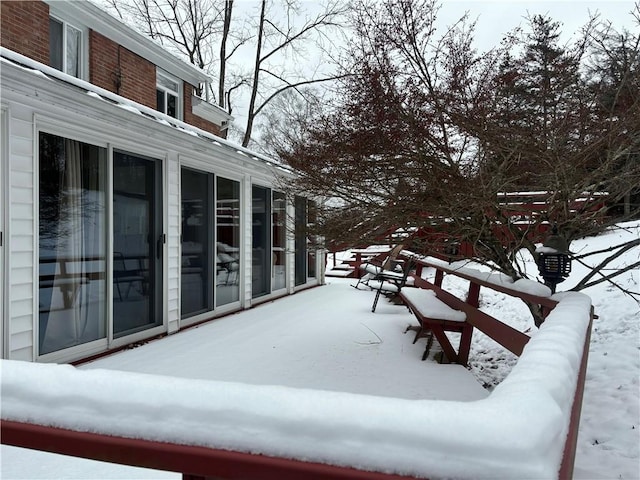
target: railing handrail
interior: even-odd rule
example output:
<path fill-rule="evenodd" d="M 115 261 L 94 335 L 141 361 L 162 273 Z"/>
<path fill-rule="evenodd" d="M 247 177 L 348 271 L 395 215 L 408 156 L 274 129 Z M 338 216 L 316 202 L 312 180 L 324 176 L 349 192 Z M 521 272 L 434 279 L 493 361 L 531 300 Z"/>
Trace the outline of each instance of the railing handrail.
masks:
<path fill-rule="evenodd" d="M 184 480 L 204 480 L 212 475 L 218 478 L 238 478 L 271 479 L 288 477 L 323 480 L 336 479 L 406 479 L 414 477 L 363 471 L 352 468 L 285 458 L 223 450 L 218 448 L 192 446 L 121 437 L 102 434 L 73 431 L 4 419 L 0 424 L 0 440 L 5 444 L 106 461 L 155 469 L 182 472 Z M 574 394 L 564 400 L 568 433 L 563 445 L 562 460 L 558 476 L 562 480 L 571 478 L 573 470 L 589 343 L 589 333 L 594 312 L 591 308 L 588 328 L 581 351 L 581 361 L 577 370 L 571 376 L 576 382 Z M 432 261 L 426 261 L 436 268 L 449 268 Z M 477 282 L 478 278 L 470 277 L 470 281 Z M 425 471 L 423 475 L 431 475 L 430 471 Z"/>
<path fill-rule="evenodd" d="M 0 424 L 0 436 L 3 444 L 102 461 L 145 468 L 182 473 L 184 478 L 205 480 L 210 477 L 230 479 L 235 478 L 270 480 L 280 480 L 284 478 L 303 478 L 307 480 L 403 480 L 415 478 L 377 472 L 370 472 L 351 468 L 285 458 L 203 447 L 176 444 L 68 430 L 59 428 L 2 420 Z"/>
<path fill-rule="evenodd" d="M 438 259 L 427 257 L 412 256 L 413 261 L 417 264 L 427 267 L 431 267 L 444 272 L 467 280 L 477 285 L 486 287 L 511 296 L 518 297 L 524 300 L 552 309 L 556 306 L 558 302 L 552 298 L 533 294 L 498 284 L 486 281 L 465 272 L 455 267 L 444 265 L 445 262 Z"/>

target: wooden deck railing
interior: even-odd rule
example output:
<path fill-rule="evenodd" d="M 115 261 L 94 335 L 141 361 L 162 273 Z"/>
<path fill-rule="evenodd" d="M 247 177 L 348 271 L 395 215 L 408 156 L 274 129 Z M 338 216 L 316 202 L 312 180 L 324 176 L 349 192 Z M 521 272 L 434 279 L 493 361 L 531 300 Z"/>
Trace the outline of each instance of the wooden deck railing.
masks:
<path fill-rule="evenodd" d="M 481 287 L 488 288 L 541 306 L 546 315 L 556 306 L 557 302 L 548 296 L 535 295 L 518 289 L 484 280 L 467 272 L 463 269 L 453 267 L 440 260 L 433 258 L 421 258 L 413 256 L 412 260 L 416 266 L 416 272 L 413 284 L 417 287 L 434 290 L 438 298 L 450 307 L 465 313 L 467 317 L 467 322 L 490 337 L 498 343 L 516 355 L 520 355 L 524 347 L 529 340 L 529 336 L 491 316 L 479 310 L 479 296 Z M 446 273 L 469 281 L 469 287 L 466 299 L 464 301 L 456 297 L 442 288 L 443 277 Z M 422 278 L 423 269 L 429 267 L 435 269 L 435 279 L 431 282 Z M 468 357 L 468 352 L 463 352 L 464 358 Z"/>
<path fill-rule="evenodd" d="M 0 439 L 3 444 L 121 464 L 182 473 L 184 480 L 243 479 L 265 480 L 288 478 L 303 478 L 307 480 L 354 479 L 389 480 L 410 478 L 397 475 L 364 471 L 351 468 L 262 455 L 128 438 L 74 431 L 51 427 L 3 420 L 0 425 Z M 470 323 L 519 356 L 529 337 L 477 309 L 480 288 L 489 288 L 530 301 L 535 301 L 551 310 L 557 303 L 552 298 L 534 295 L 491 283 L 455 269 L 441 262 L 424 259 L 414 259 L 419 267 L 415 286 L 434 289 L 451 306 L 465 312 Z M 559 480 L 568 480 L 572 478 L 581 408 L 585 381 L 592 316 L 592 312 L 584 344 L 570 416 L 568 433 L 564 446 L 562 463 L 558 476 Z M 445 273 L 464 278 L 470 282 L 469 291 L 465 302 L 442 290 L 442 280 Z M 421 278 L 419 270 L 426 267 L 436 268 L 435 282 L 431 283 Z"/>
<path fill-rule="evenodd" d="M 410 256 L 416 267 L 414 283 L 416 287 L 434 290 L 439 298 L 451 307 L 462 311 L 466 314 L 468 322 L 498 343 L 513 353 L 520 356 L 530 337 L 495 318 L 479 310 L 479 296 L 481 287 L 488 288 L 541 306 L 543 312 L 546 316 L 554 309 L 558 302 L 549 296 L 540 296 L 484 280 L 463 270 L 447 264 L 439 259 Z M 573 478 L 573 473 L 580 419 L 586 376 L 586 372 L 592 323 L 595 316 L 592 306 L 590 314 L 590 320 L 584 344 L 571 413 L 568 435 L 565 444 L 562 463 L 558 478 L 562 480 Z M 466 300 L 463 301 L 441 288 L 445 274 L 453 275 L 469 281 L 469 288 Z M 422 278 L 423 268 L 435 268 L 434 281 L 430 282 Z M 468 358 L 469 351 L 457 353 L 461 358 Z"/>
<path fill-rule="evenodd" d="M 139 467 L 182 473 L 183 480 L 245 479 L 266 480 L 299 479 L 310 480 L 409 480 L 405 477 L 317 463 L 202 447 L 182 445 L 82 432 L 3 420 L 0 424 L 0 437 L 3 444 L 90 459 Z"/>

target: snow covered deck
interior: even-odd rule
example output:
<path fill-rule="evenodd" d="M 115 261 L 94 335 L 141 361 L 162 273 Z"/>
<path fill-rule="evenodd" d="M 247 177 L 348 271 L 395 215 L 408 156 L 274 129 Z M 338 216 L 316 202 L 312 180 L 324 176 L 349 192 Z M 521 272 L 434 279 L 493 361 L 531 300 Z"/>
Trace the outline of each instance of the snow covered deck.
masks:
<path fill-rule="evenodd" d="M 461 365 L 440 365 L 419 361 L 422 345 L 412 345 L 411 335 L 403 335 L 407 325 L 416 321 L 405 308 L 384 303 L 374 315 L 369 310 L 372 292 L 354 291 L 347 280 L 337 279 L 327 286 L 316 288 L 89 364 L 79 368 L 4 361 L 2 379 L 2 419 L 111 435 L 209 447 L 418 477 L 497 478 L 558 478 L 590 315 L 590 299 L 580 294 L 564 295 L 541 329 L 528 344 L 511 375 L 489 395 Z"/>
<path fill-rule="evenodd" d="M 425 345 L 413 344 L 413 332 L 404 333 L 408 325 L 417 325 L 415 318 L 406 308 L 384 303 L 374 315 L 370 312 L 373 292 L 354 290 L 350 285 L 356 282 L 352 279 L 331 279 L 328 285 L 310 290 L 238 313 L 137 348 L 119 353 L 82 366 L 83 370 L 100 368 L 199 379 L 259 385 L 272 385 L 409 399 L 472 401 L 484 398 L 489 395 L 468 370 L 458 365 L 439 365 L 434 362 L 420 362 Z"/>

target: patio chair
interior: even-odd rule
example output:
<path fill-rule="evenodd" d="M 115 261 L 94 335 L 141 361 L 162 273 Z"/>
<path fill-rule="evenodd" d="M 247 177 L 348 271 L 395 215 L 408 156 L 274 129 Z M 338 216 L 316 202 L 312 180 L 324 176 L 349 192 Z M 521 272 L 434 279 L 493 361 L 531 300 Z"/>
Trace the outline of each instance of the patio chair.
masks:
<path fill-rule="evenodd" d="M 361 283 L 368 286 L 369 281 L 373 280 L 384 271 L 395 271 L 399 265 L 401 265 L 397 258 L 404 247 L 402 244 L 397 245 L 390 251 L 386 257 L 375 257 L 360 265 L 360 269 L 363 273 L 356 284 L 351 286 L 357 289 Z"/>
<path fill-rule="evenodd" d="M 142 291 L 144 288 L 145 277 L 141 274 L 140 269 L 130 269 L 125 256 L 120 252 L 114 252 L 113 261 L 113 276 L 117 291 L 119 300 L 122 301 L 128 299 L 130 291 L 134 283 L 139 283 Z M 121 284 L 126 284 L 127 287 L 125 291 L 124 300 L 122 293 Z M 134 260 L 139 263 L 139 260 Z"/>
<path fill-rule="evenodd" d="M 410 260 L 405 260 L 402 271 L 400 272 L 393 270 L 383 270 L 373 279 L 368 282 L 368 285 L 371 289 L 376 290 L 376 295 L 372 307 L 372 312 L 375 312 L 379 298 L 381 294 L 388 296 L 394 297 L 398 295 L 406 284 L 408 275 L 413 266 L 413 262 Z"/>

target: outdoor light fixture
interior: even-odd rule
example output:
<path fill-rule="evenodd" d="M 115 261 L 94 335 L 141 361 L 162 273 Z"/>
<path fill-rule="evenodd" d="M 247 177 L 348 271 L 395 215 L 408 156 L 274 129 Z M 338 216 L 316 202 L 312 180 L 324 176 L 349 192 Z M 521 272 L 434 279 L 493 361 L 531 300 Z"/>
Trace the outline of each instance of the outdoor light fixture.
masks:
<path fill-rule="evenodd" d="M 545 285 L 549 287 L 553 293 L 555 293 L 557 284 L 565 280 L 571 271 L 571 262 L 566 239 L 558 233 L 558 228 L 554 225 L 551 235 L 547 238 L 542 247 L 536 248 L 536 261 L 541 275 L 544 280 Z"/>

